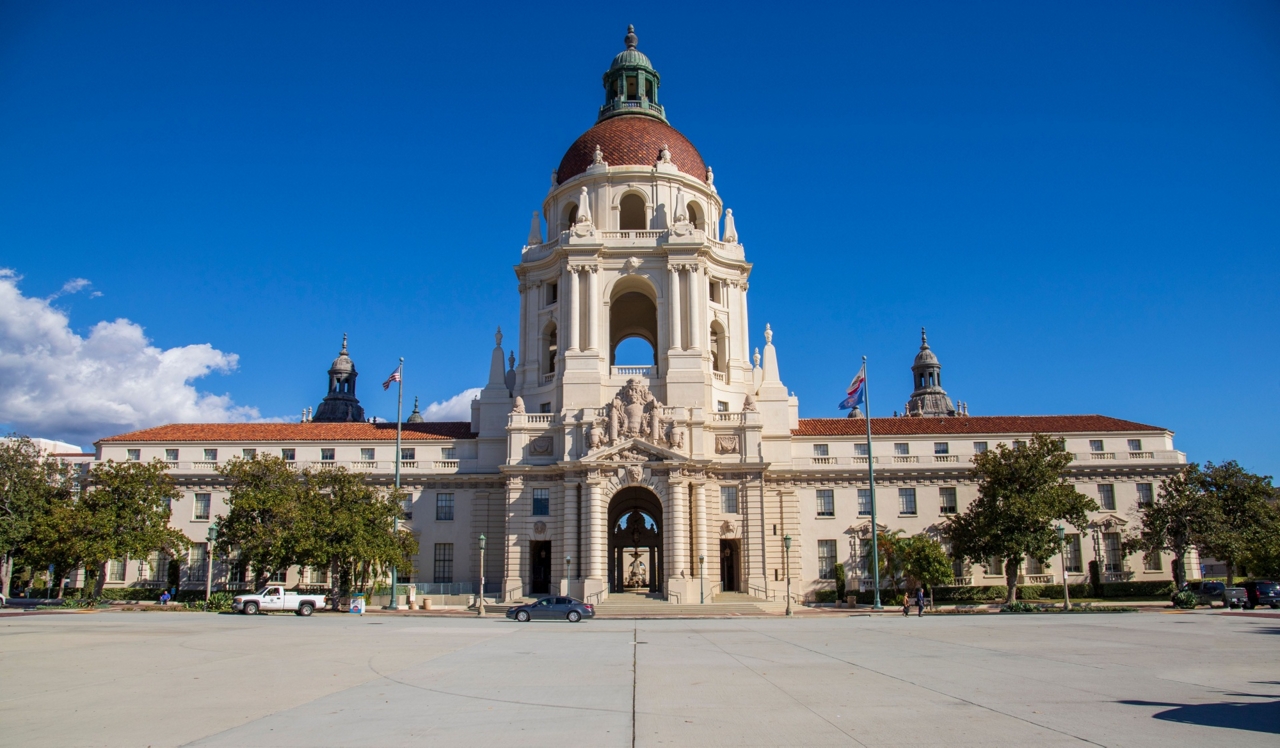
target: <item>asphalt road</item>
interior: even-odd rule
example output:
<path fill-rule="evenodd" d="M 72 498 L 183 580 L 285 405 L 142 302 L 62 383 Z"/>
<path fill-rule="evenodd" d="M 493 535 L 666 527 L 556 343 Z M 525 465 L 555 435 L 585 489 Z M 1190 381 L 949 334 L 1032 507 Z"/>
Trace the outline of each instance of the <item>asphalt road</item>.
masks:
<path fill-rule="evenodd" d="M 551 622 L 318 614 L 309 619 L 280 615 L 250 617 L 191 613 L 129 612 L 0 618 L 0 745 L 75 746 L 638 745 L 741 746 L 808 745 L 1116 745 L 1280 745 L 1280 616 L 1231 616 L 1201 612 L 1036 616 L 847 617 Z"/>

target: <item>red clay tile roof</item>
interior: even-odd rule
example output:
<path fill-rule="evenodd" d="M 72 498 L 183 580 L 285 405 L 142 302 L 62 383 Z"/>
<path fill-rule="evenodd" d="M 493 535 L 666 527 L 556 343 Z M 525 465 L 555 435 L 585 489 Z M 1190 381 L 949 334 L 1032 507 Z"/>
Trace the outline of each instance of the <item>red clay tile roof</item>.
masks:
<path fill-rule="evenodd" d="M 567 150 L 557 170 L 557 181 L 562 183 L 584 172 L 592 163 L 596 145 L 601 147 L 604 160 L 611 166 L 630 165 L 652 166 L 658 161 L 662 145 L 667 144 L 673 162 L 679 171 L 705 182 L 707 169 L 701 155 L 688 139 L 672 127 L 656 119 L 641 115 L 614 116 L 594 126 L 577 139 Z"/>
<path fill-rule="evenodd" d="M 911 417 L 871 419 L 873 436 L 895 436 L 961 434 L 1023 434 L 1038 433 L 1055 434 L 1101 432 L 1166 432 L 1164 428 L 1098 415 L 1062 415 L 1058 416 L 980 416 L 921 418 Z M 798 429 L 792 429 L 792 435 L 803 437 L 847 436 L 866 435 L 866 422 L 862 419 L 840 418 L 800 418 Z"/>
<path fill-rule="evenodd" d="M 396 432 L 395 423 L 308 423 L 235 423 L 213 424 L 173 424 L 107 437 L 99 442 L 252 442 L 295 441 L 299 442 L 324 441 L 395 440 Z M 402 439 L 406 441 L 460 439 L 474 439 L 477 435 L 471 431 L 470 422 L 426 422 L 422 423 L 403 424 Z"/>

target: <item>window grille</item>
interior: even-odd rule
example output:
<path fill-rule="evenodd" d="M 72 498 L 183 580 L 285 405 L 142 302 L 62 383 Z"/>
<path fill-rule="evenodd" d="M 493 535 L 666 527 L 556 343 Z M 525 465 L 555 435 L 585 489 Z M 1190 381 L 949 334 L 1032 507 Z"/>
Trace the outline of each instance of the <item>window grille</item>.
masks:
<path fill-rule="evenodd" d="M 817 515 L 820 517 L 835 517 L 833 489 L 819 489 L 817 492 Z"/>
<path fill-rule="evenodd" d="M 721 486 L 722 512 L 728 514 L 738 514 L 738 490 L 736 486 Z"/>
<path fill-rule="evenodd" d="M 433 582 L 437 584 L 449 584 L 453 582 L 453 543 L 435 543 L 434 548 L 434 559 Z"/>
<path fill-rule="evenodd" d="M 546 488 L 535 488 L 533 491 L 533 503 L 532 516 L 549 516 L 550 493 L 550 489 Z"/>
<path fill-rule="evenodd" d="M 820 579 L 835 579 L 834 566 L 836 562 L 836 540 L 818 540 L 818 570 Z"/>
<path fill-rule="evenodd" d="M 436 499 L 436 520 L 441 520 L 450 521 L 454 519 L 454 493 L 438 493 Z"/>

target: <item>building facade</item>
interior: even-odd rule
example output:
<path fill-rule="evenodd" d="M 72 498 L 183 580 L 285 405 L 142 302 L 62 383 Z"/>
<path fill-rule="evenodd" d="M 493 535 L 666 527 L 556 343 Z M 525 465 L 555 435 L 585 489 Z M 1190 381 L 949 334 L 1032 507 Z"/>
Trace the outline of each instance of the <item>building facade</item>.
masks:
<path fill-rule="evenodd" d="M 1185 463 L 1169 430 L 1102 416 L 972 416 L 943 389 L 941 364 L 924 337 L 911 369 L 913 385 L 901 417 L 871 419 L 872 443 L 868 454 L 865 418 L 801 419 L 798 400 L 784 385 L 772 328 L 752 334 L 748 319 L 749 261 L 713 175 L 693 144 L 669 124 L 659 98 L 660 77 L 630 31 L 604 77 L 605 96 L 596 124 L 578 138 L 560 160 L 515 268 L 521 322 L 508 351 L 500 330 L 491 353 L 488 382 L 472 405 L 470 423 L 424 423 L 416 410 L 404 425 L 401 471 L 411 526 L 420 540 L 420 556 L 404 582 L 471 588 L 481 579 L 479 537 L 486 536 L 485 591 L 507 600 L 558 592 L 594 601 L 625 591 L 645 591 L 685 603 L 725 590 L 776 600 L 791 577 L 793 592 L 806 597 L 833 586 L 831 567 L 842 561 L 865 588 L 871 537 L 869 468 L 875 466 L 877 513 L 881 528 L 933 533 L 977 496 L 968 472 L 973 453 L 1042 433 L 1060 436 L 1074 455 L 1070 479 L 1101 505 L 1087 533 L 1069 535 L 1065 560 L 1070 582 L 1086 581 L 1089 562 L 1097 558 L 1107 580 L 1169 579 L 1169 557 L 1125 558 L 1119 534 L 1161 480 Z M 267 452 L 301 463 L 344 465 L 388 485 L 395 469 L 395 424 L 366 422 L 355 392 L 356 370 L 345 340 L 316 415 L 294 424 L 176 424 L 102 439 L 97 445 L 99 460 L 167 460 L 184 491 L 173 521 L 198 542 L 225 505 L 226 492 L 214 468 L 226 459 Z M 966 584 L 1003 584 L 998 559 L 986 565 L 955 565 L 955 577 Z M 634 338 L 646 343 L 653 357 L 639 365 L 617 365 L 618 345 Z M 1029 582 L 1062 582 L 1061 564 L 1041 569 L 1032 562 L 1025 572 Z M 151 561 L 126 562 L 120 584 L 139 583 Z M 324 570 L 292 570 L 286 582 L 322 584 Z M 206 557 L 198 545 L 188 567 Z"/>

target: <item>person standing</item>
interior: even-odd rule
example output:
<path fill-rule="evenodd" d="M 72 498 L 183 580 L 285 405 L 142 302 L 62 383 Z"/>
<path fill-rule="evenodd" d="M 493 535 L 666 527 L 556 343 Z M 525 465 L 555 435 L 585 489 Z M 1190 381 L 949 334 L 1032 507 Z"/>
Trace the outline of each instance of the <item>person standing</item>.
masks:
<path fill-rule="evenodd" d="M 922 586 L 916 590 L 916 604 L 918 611 L 917 616 L 922 617 L 925 604 L 925 597 L 923 589 L 923 586 Z"/>
<path fill-rule="evenodd" d="M 902 603 L 902 613 L 904 617 L 908 617 L 909 615 L 911 604 L 911 595 L 909 590 L 904 589 Z"/>

